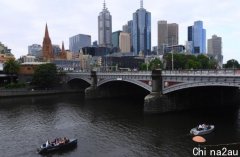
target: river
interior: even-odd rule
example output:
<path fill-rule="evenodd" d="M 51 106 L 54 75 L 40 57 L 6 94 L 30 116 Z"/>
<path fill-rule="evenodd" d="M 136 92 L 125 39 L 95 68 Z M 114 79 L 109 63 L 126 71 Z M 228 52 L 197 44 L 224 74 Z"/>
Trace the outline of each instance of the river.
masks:
<path fill-rule="evenodd" d="M 53 153 L 47 156 L 80 157 L 152 157 L 158 156 L 165 157 L 187 157 L 193 156 L 193 151 L 198 145 L 192 141 L 192 136 L 189 135 L 189 130 L 198 124 L 204 122 L 216 125 L 216 128 L 211 134 L 204 136 L 207 141 L 206 144 L 210 144 L 231 143 L 240 141 L 240 113 L 238 108 L 234 108 L 228 109 L 224 108 L 214 109 L 192 110 L 153 115 L 147 115 L 143 113 L 143 101 L 118 99 L 85 101 L 79 94 L 59 94 L 61 95 L 15 98 L 10 98 L 0 99 L 0 153 L 2 157 L 28 157 L 41 156 L 36 153 L 37 148 L 48 139 L 52 139 L 65 136 L 78 139 L 78 146 L 74 149 L 69 151 Z"/>

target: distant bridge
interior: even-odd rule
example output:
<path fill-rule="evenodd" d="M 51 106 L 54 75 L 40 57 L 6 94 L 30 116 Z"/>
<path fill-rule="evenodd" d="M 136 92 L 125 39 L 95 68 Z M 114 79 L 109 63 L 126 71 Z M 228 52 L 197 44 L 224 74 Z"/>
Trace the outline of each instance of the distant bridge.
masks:
<path fill-rule="evenodd" d="M 154 73 L 150 71 L 126 72 L 93 72 L 95 73 L 87 72 L 68 72 L 67 77 L 65 81 L 68 82 L 74 79 L 79 79 L 84 81 L 91 85 L 95 84 L 97 88 L 98 87 L 105 84 L 117 81 L 128 82 L 134 84 L 143 88 L 150 92 L 154 91 L 153 87 L 155 88 L 159 89 L 162 94 L 170 93 L 178 90 L 196 87 L 222 86 L 231 87 L 235 87 L 240 88 L 240 70 L 229 70 L 222 70 L 182 70 L 176 71 L 160 70 Z M 155 87 L 154 86 L 159 86 Z"/>

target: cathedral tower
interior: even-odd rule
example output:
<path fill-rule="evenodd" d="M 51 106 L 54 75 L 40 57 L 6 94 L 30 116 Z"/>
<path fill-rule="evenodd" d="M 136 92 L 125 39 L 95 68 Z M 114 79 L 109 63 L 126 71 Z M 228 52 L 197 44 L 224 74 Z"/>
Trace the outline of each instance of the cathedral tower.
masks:
<path fill-rule="evenodd" d="M 42 51 L 43 55 L 43 61 L 49 61 L 53 59 L 54 58 L 52 45 L 51 40 L 49 36 L 48 27 L 46 23 L 45 31 L 45 35 L 43 41 Z"/>

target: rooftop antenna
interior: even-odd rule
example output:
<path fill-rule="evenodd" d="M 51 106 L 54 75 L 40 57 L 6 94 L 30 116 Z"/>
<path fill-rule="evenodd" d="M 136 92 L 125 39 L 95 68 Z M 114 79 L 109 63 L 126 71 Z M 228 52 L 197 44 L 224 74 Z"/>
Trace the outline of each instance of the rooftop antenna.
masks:
<path fill-rule="evenodd" d="M 103 9 L 106 9 L 106 4 L 105 0 L 104 0 L 103 5 Z"/>
<path fill-rule="evenodd" d="M 140 8 L 143 8 L 143 0 L 141 0 L 140 3 Z"/>

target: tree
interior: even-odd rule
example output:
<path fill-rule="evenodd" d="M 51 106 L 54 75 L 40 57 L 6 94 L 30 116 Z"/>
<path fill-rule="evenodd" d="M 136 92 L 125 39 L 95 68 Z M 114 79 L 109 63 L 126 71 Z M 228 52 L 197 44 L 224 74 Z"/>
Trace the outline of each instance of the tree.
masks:
<path fill-rule="evenodd" d="M 57 68 L 55 64 L 51 63 L 46 63 L 48 64 L 43 64 L 38 66 L 35 71 L 33 77 L 33 82 L 32 80 L 33 85 L 35 85 L 40 88 L 47 88 L 52 87 L 56 85 L 60 82 L 58 78 Z"/>
<path fill-rule="evenodd" d="M 174 69 L 210 69 L 216 69 L 217 67 L 217 62 L 213 59 L 210 58 L 205 55 L 201 54 L 197 56 L 193 55 L 189 55 L 178 53 L 167 53 L 169 54 L 165 54 L 164 57 L 165 68 L 171 70 L 172 68 L 172 54 L 173 56 L 173 60 L 174 64 L 173 65 Z"/>
<path fill-rule="evenodd" d="M 240 68 L 240 66 L 237 60 L 233 59 L 229 60 L 228 60 L 226 64 L 225 63 L 224 68 L 230 68 L 235 69 L 236 68 Z"/>
<path fill-rule="evenodd" d="M 152 70 L 162 68 L 163 66 L 162 61 L 161 63 L 160 59 L 156 58 L 152 60 L 148 63 L 142 63 L 140 66 L 140 70 L 144 70 L 144 71 L 148 70 Z"/>
<path fill-rule="evenodd" d="M 20 68 L 20 64 L 14 59 L 10 59 L 4 63 L 4 72 L 10 75 L 11 79 L 11 84 L 13 81 L 13 75 L 18 73 L 18 72 Z"/>
<path fill-rule="evenodd" d="M 151 60 L 149 64 L 149 69 L 152 70 L 162 68 L 163 66 L 162 61 L 161 63 L 160 59 L 156 58 L 152 60 Z"/>
<path fill-rule="evenodd" d="M 200 55 L 198 55 L 197 58 L 198 62 L 202 65 L 200 65 L 200 69 L 209 69 L 210 67 L 210 59 L 206 56 L 202 54 Z"/>
<path fill-rule="evenodd" d="M 147 69 L 147 64 L 145 63 L 143 63 L 141 64 L 139 69 L 143 71 L 146 71 Z"/>
<path fill-rule="evenodd" d="M 186 64 L 185 67 L 186 65 L 186 69 L 200 69 L 201 65 L 201 63 L 195 60 L 191 59 L 189 59 Z"/>

